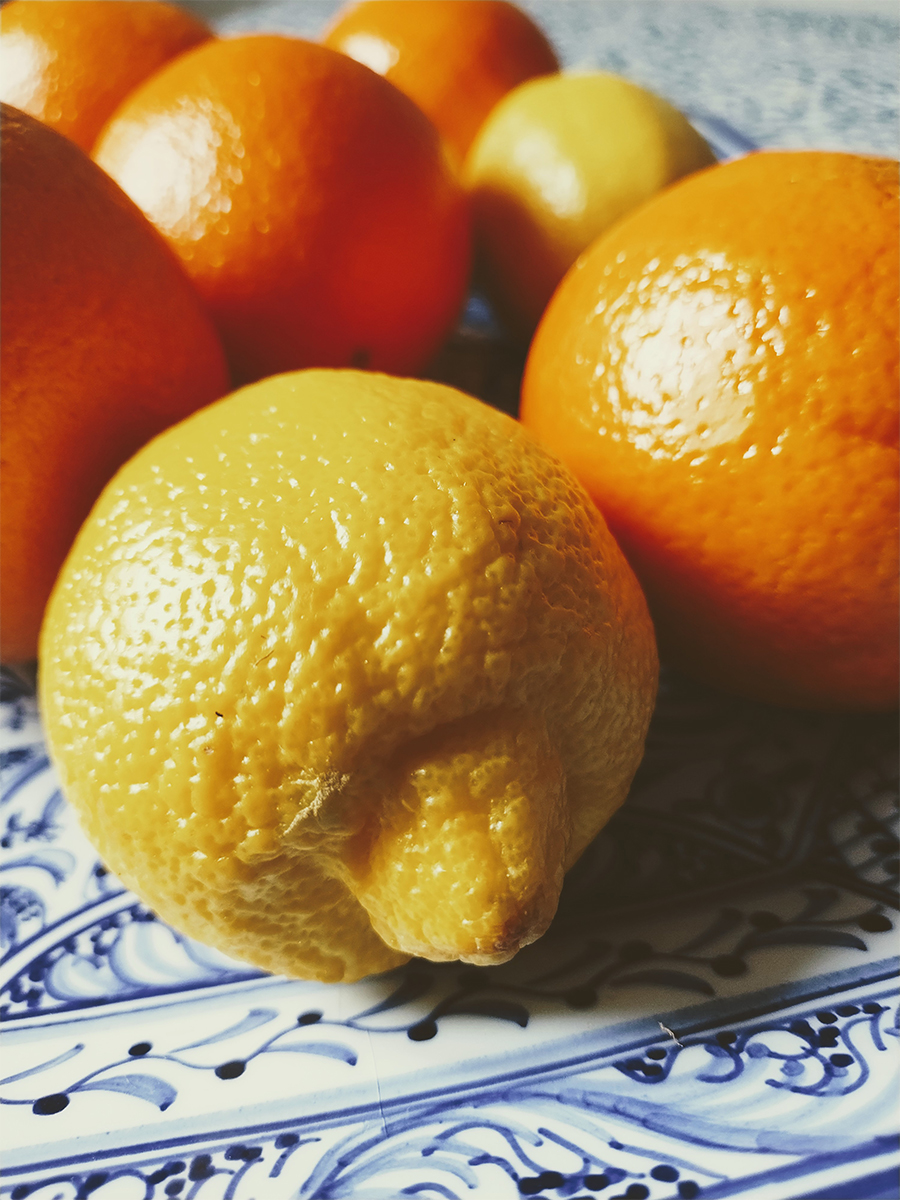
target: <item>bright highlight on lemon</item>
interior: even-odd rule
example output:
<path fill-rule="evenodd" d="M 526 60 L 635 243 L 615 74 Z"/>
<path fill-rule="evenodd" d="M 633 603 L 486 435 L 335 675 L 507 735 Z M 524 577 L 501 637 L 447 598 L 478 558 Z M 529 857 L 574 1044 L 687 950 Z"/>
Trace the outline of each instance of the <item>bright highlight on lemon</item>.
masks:
<path fill-rule="evenodd" d="M 57 583 L 41 638 L 41 701 L 51 750 L 66 792 L 110 867 L 169 923 L 229 953 L 273 971 L 328 980 L 351 979 L 395 965 L 410 955 L 483 963 L 502 962 L 547 929 L 564 874 L 623 799 L 639 760 L 657 685 L 656 645 L 642 593 L 599 514 L 573 476 L 512 419 L 441 385 L 350 371 L 311 371 L 271 378 L 212 405 L 149 443 L 117 474 L 85 524 Z"/>

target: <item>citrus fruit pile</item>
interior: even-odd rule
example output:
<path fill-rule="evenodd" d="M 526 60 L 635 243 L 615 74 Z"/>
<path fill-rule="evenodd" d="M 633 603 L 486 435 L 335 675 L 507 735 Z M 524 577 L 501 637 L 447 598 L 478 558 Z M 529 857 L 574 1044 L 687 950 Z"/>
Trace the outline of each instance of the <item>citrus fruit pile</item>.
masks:
<path fill-rule="evenodd" d="M 108 864 L 167 921 L 264 969 L 320 979 L 354 979 L 414 955 L 482 964 L 503 961 L 548 928 L 565 873 L 628 793 L 656 696 L 656 621 L 669 661 L 717 686 L 775 703 L 857 709 L 891 707 L 896 683 L 897 165 L 850 155 L 761 153 L 720 166 L 697 131 L 662 98 L 610 74 L 561 72 L 554 50 L 532 19 L 506 0 L 364 0 L 340 12 L 319 42 L 264 34 L 221 39 L 175 6 L 146 1 L 14 0 L 2 8 L 3 190 L 3 656 L 25 660 L 39 649 L 40 703 L 61 783 Z M 531 337 L 519 422 L 458 391 L 423 379 L 456 324 L 474 273 L 515 338 Z"/>

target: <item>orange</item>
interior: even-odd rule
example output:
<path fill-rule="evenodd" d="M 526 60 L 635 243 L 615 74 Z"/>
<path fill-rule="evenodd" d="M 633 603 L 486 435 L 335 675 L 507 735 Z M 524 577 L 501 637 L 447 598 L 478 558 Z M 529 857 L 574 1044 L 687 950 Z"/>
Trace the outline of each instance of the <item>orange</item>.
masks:
<path fill-rule="evenodd" d="M 419 105 L 444 136 L 460 163 L 488 113 L 509 90 L 528 79 L 558 71 L 559 63 L 550 42 L 525 12 L 504 0 L 363 0 L 342 10 L 323 38 L 323 43 L 356 59 L 386 77 Z"/>
<path fill-rule="evenodd" d="M 228 389 L 224 358 L 215 330 L 182 268 L 155 231 L 117 186 L 68 139 L 28 116 L 4 104 L 2 142 L 2 254 L 0 260 L 2 311 L 2 552 L 2 655 L 5 661 L 33 659 L 42 612 L 62 560 L 96 496 L 117 467 L 151 436 Z"/>
<path fill-rule="evenodd" d="M 467 287 L 471 241 L 467 202 L 432 125 L 409 99 L 376 74 L 343 55 L 313 43 L 277 36 L 253 36 L 207 43 L 164 68 L 129 97 L 107 125 L 93 155 L 155 223 L 178 254 L 216 318 L 236 375 L 241 381 L 309 365 L 365 366 L 400 374 L 413 374 L 427 362 L 455 321 Z"/>
<path fill-rule="evenodd" d="M 205 25 L 174 4 L 142 0 L 11 0 L 0 13 L 0 98 L 38 118 L 90 151 L 103 124 L 126 95 L 168 60 L 213 36 Z"/>
<path fill-rule="evenodd" d="M 678 183 L 626 218 L 585 252 L 560 285 L 535 335 L 523 381 L 521 419 L 573 468 L 603 511 L 648 593 L 664 655 L 684 670 L 727 690 L 779 704 L 830 709 L 891 709 L 897 702 L 898 164 L 889 160 L 826 152 L 768 152 L 713 167 Z"/>
<path fill-rule="evenodd" d="M 419 953 L 433 960 L 504 961 L 543 932 L 554 913 L 564 873 L 624 798 L 640 756 L 656 690 L 657 664 L 653 631 L 642 592 L 594 505 L 570 472 L 506 415 L 441 384 L 348 370 L 309 370 L 266 379 L 204 409 L 145 446 L 111 481 L 80 533 L 54 590 L 41 636 L 41 710 L 63 787 L 109 866 L 177 928 L 269 970 L 322 979 L 357 978 Z"/>

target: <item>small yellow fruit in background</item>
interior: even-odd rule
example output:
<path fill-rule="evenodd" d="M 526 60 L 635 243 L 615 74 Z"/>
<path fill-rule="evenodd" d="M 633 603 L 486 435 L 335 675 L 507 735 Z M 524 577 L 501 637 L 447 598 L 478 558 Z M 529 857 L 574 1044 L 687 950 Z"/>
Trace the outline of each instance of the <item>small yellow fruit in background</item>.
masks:
<path fill-rule="evenodd" d="M 600 515 L 574 477 L 510 418 L 446 386 L 352 371 L 308 371 L 272 378 L 231 395 L 164 433 L 126 464 L 99 499 L 61 573 L 41 635 L 41 703 L 51 752 L 66 792 L 108 865 L 164 918 L 193 936 L 271 971 L 329 980 L 351 979 L 396 965 L 411 954 L 481 963 L 501 962 L 544 932 L 555 910 L 563 875 L 624 798 L 639 760 L 657 686 L 655 639 L 642 593 Z"/>
<path fill-rule="evenodd" d="M 578 256 L 614 222 L 677 179 L 716 161 L 708 145 L 681 113 L 663 99 L 618 76 L 597 72 L 548 76 L 521 84 L 500 101 L 483 125 L 466 159 L 464 176 L 472 197 L 476 235 L 487 287 L 505 321 L 515 333 L 530 336 L 559 281 Z"/>

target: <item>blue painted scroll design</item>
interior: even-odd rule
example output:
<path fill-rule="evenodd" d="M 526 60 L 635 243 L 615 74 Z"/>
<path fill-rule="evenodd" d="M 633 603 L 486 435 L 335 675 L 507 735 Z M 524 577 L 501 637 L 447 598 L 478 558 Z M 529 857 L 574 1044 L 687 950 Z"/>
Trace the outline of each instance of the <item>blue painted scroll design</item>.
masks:
<path fill-rule="evenodd" d="M 530 1004 L 549 1002 L 575 1010 L 595 1007 L 602 992 L 628 987 L 670 988 L 694 996 L 715 996 L 721 980 L 752 974 L 755 953 L 780 946 L 833 948 L 866 954 L 870 937 L 893 929 L 893 918 L 879 905 L 847 898 L 836 888 L 806 888 L 780 901 L 780 911 L 726 906 L 710 911 L 704 927 L 674 945 L 655 947 L 644 939 L 595 937 L 578 941 L 548 970 L 540 965 L 540 952 L 524 951 L 517 964 L 499 968 L 431 967 L 416 962 L 401 970 L 396 995 L 382 1004 L 385 1010 L 420 999 L 437 981 L 451 982 L 448 995 L 407 1027 L 412 1040 L 428 1040 L 436 1034 L 440 1019 L 456 1014 L 492 1016 L 527 1024 Z M 129 893 L 122 892 L 85 907 L 25 946 L 17 971 L 15 958 L 7 959 L 7 975 L 0 988 L 3 1016 L 37 1015 L 44 1011 L 63 1012 L 124 997 L 144 998 L 209 984 L 261 978 L 261 972 L 240 968 L 161 923 Z M 559 949 L 566 948 L 565 936 L 559 936 Z"/>
<path fill-rule="evenodd" d="M 48 1163 L 40 1183 L 15 1182 L 4 1188 L 3 1195 L 22 1200 L 52 1183 L 58 1196 L 100 1195 L 125 1173 L 143 1180 L 147 1197 L 229 1195 L 235 1200 L 261 1195 L 327 1200 L 345 1197 L 437 1196 L 460 1200 L 478 1185 L 491 1195 L 551 1195 L 562 1198 L 592 1194 L 629 1199 L 668 1200 L 714 1194 L 719 1183 L 766 1170 L 813 1168 L 885 1155 L 895 1140 L 883 1131 L 893 1092 L 898 1029 L 895 1009 L 883 984 L 855 990 L 837 988 L 825 1007 L 810 1008 L 680 1037 L 664 1030 L 644 1044 L 640 1056 L 589 1062 L 573 1069 L 551 1063 L 536 1075 L 483 1079 L 461 1095 L 431 1090 L 380 1105 L 375 1112 L 328 1121 L 312 1115 L 263 1127 L 234 1130 L 229 1138 L 181 1139 L 181 1145 L 104 1160 L 101 1153 L 76 1169 L 54 1171 Z M 154 1088 L 134 1074 L 121 1087 L 160 1105 L 166 1104 L 164 1080 Z M 784 1128 L 780 1092 L 790 1091 L 805 1109 Z M 276 1015 L 270 1009 L 248 1011 L 243 1028 L 269 1029 Z M 852 1122 L 836 1103 L 855 1093 Z M 326 1052 L 317 1027 L 308 1052 Z M 225 1041 L 237 1031 L 231 1027 L 206 1039 Z M 267 1034 L 259 1052 L 272 1047 L 281 1034 Z M 813 1110 L 828 1106 L 823 1125 Z"/>
<path fill-rule="evenodd" d="M 403 1108 L 354 1131 L 324 1155 L 301 1194 L 323 1200 L 345 1196 L 390 1196 L 390 1189 L 371 1186 L 407 1168 L 418 1185 L 407 1192 L 461 1197 L 478 1182 L 476 1168 L 487 1165 L 502 1169 L 520 1194 L 569 1196 L 587 1191 L 628 1198 L 701 1195 L 709 1185 L 740 1175 L 738 1163 L 748 1155 L 775 1160 L 859 1150 L 858 1128 L 868 1128 L 882 1148 L 892 1141 L 888 1134 L 880 1135 L 895 1073 L 874 1060 L 898 1056 L 896 1008 L 887 1002 L 883 985 L 878 999 L 857 996 L 854 1001 L 678 1039 L 670 1031 L 644 1047 L 640 1062 L 626 1057 L 610 1065 L 547 1073 L 539 1080 L 491 1081 L 463 1104 L 449 1097 Z M 841 1097 L 870 1087 L 867 1103 L 855 1109 L 854 1129 L 817 1133 L 799 1121 L 786 1132 L 780 1125 L 777 1104 L 767 1118 L 765 1089 L 788 1089 L 807 1100 Z M 617 1072 L 649 1091 L 651 1099 L 640 1097 L 641 1087 L 618 1087 L 610 1077 Z M 692 1060 L 677 1079 L 680 1055 Z M 649 1145 L 641 1130 L 654 1133 Z M 474 1136 L 490 1131 L 492 1139 Z"/>
<path fill-rule="evenodd" d="M 102 901 L 87 904 L 26 943 L 17 956 L 10 956 L 0 967 L 0 1016 L 4 1019 L 67 1012 L 126 999 L 135 1000 L 261 977 L 263 972 L 234 963 L 157 920 L 153 913 L 126 891 L 116 891 Z"/>
<path fill-rule="evenodd" d="M 5 954 L 43 927 L 53 906 L 53 896 L 76 870 L 76 856 L 58 842 L 66 812 L 65 801 L 53 780 L 37 717 L 31 679 L 5 670 L 0 677 L 0 732 L 4 740 L 0 753 L 0 814 L 2 818 L 0 876 L 0 953 Z"/>
<path fill-rule="evenodd" d="M 124 890 L 108 874 L 77 828 L 74 816 L 61 793 L 46 750 L 36 706 L 33 679 L 26 673 L 3 668 L 0 672 L 0 804 L 0 961 L 5 961 L 58 920 L 87 905 L 100 902 L 111 893 Z"/>
<path fill-rule="evenodd" d="M 712 996 L 714 990 L 699 975 L 652 964 L 654 956 L 647 946 L 636 959 L 637 943 L 623 942 L 617 950 L 598 948 L 603 964 L 583 981 L 585 968 L 593 965 L 583 955 L 527 979 L 510 979 L 504 968 L 427 967 L 415 963 L 383 977 L 387 995 L 350 1016 L 337 1017 L 321 1009 L 303 1009 L 293 1016 L 277 1008 L 251 1008 L 235 1025 L 167 1053 L 137 1035 L 125 1058 L 114 1058 L 84 1075 L 75 1060 L 66 1079 L 57 1070 L 85 1048 L 80 1042 L 64 1054 L 0 1081 L 0 1105 L 30 1105 L 35 1115 L 51 1116 L 64 1110 L 80 1093 L 100 1089 L 123 1091 L 164 1111 L 176 1101 L 179 1091 L 166 1067 L 174 1065 L 226 1080 L 240 1079 L 251 1060 L 267 1054 L 288 1052 L 310 1054 L 356 1066 L 357 1057 L 350 1034 L 363 1033 L 369 1037 L 405 1034 L 407 1039 L 420 1044 L 445 1034 L 454 1037 L 454 1018 L 473 1016 L 528 1027 L 534 1004 L 583 1009 L 596 1007 L 601 987 L 649 985 Z M 766 1055 L 762 1034 L 771 1029 L 788 1030 L 792 1045 L 781 1053 L 781 1076 L 769 1085 L 815 1096 L 855 1091 L 865 1080 L 866 1065 L 841 1029 L 866 1024 L 876 1028 L 886 1007 L 880 1000 L 861 1008 L 849 1001 L 833 1013 L 817 1013 L 815 1028 L 805 1021 L 754 1027 L 750 1041 L 728 1031 L 705 1043 L 713 1062 L 699 1080 L 716 1083 L 742 1074 L 745 1063 Z M 614 1065 L 621 1073 L 644 1084 L 667 1081 L 682 1051 L 699 1043 L 696 1039 L 680 1042 L 670 1033 L 676 1046 L 654 1047 L 645 1058 L 629 1056 Z M 241 1054 L 195 1061 L 187 1051 L 232 1039 L 264 1025 L 264 1035 L 255 1046 L 244 1042 Z M 857 936 L 827 925 L 808 923 L 793 934 L 802 946 L 810 934 L 824 934 L 831 941 L 864 943 Z M 737 932 L 736 949 L 756 944 L 761 933 L 751 925 L 750 933 Z M 826 906 L 822 896 L 812 896 L 805 910 L 821 913 Z M 40 1078 L 47 1071 L 56 1071 L 54 1088 L 48 1093 Z M 706 930 L 708 938 L 722 932 L 721 913 Z M 706 963 L 741 961 L 734 955 L 706 957 Z M 693 938 L 684 950 L 702 950 L 703 936 Z M 875 1049 L 884 1050 L 883 1037 L 872 1034 Z M 21 1083 L 30 1077 L 36 1090 L 23 1090 Z M 572 967 L 582 981 L 572 985 Z M 675 951 L 679 962 L 688 955 Z M 140 1074 L 133 1073 L 139 1059 Z"/>
<path fill-rule="evenodd" d="M 119 1092 L 145 1102 L 165 1113 L 178 1098 L 178 1089 L 166 1075 L 166 1067 L 173 1065 L 192 1071 L 205 1072 L 221 1081 L 231 1081 L 241 1077 L 252 1060 L 268 1053 L 288 1053 L 317 1056 L 355 1067 L 359 1058 L 352 1047 L 334 1037 L 303 1035 L 304 1026 L 315 1023 L 302 1018 L 290 1026 L 266 1030 L 266 1034 L 256 1047 L 236 1058 L 226 1053 L 216 1063 L 197 1061 L 197 1055 L 190 1053 L 220 1043 L 227 1045 L 243 1035 L 271 1025 L 280 1018 L 277 1009 L 256 1006 L 238 1021 L 203 1038 L 194 1040 L 169 1052 L 155 1052 L 152 1043 L 138 1040 L 131 1045 L 126 1058 L 114 1060 L 84 1073 L 79 1072 L 79 1057 L 85 1049 L 85 1043 L 76 1041 L 61 1054 L 0 1080 L 0 1089 L 6 1088 L 6 1094 L 0 1093 L 0 1105 L 30 1107 L 36 1116 L 53 1116 L 65 1110 L 79 1095 L 93 1091 Z M 67 1084 L 53 1091 L 41 1091 L 42 1076 L 51 1071 L 51 1078 L 59 1078 L 58 1070 L 70 1063 L 75 1072 Z M 23 1094 L 20 1086 L 27 1079 L 37 1089 L 33 1094 Z"/>

